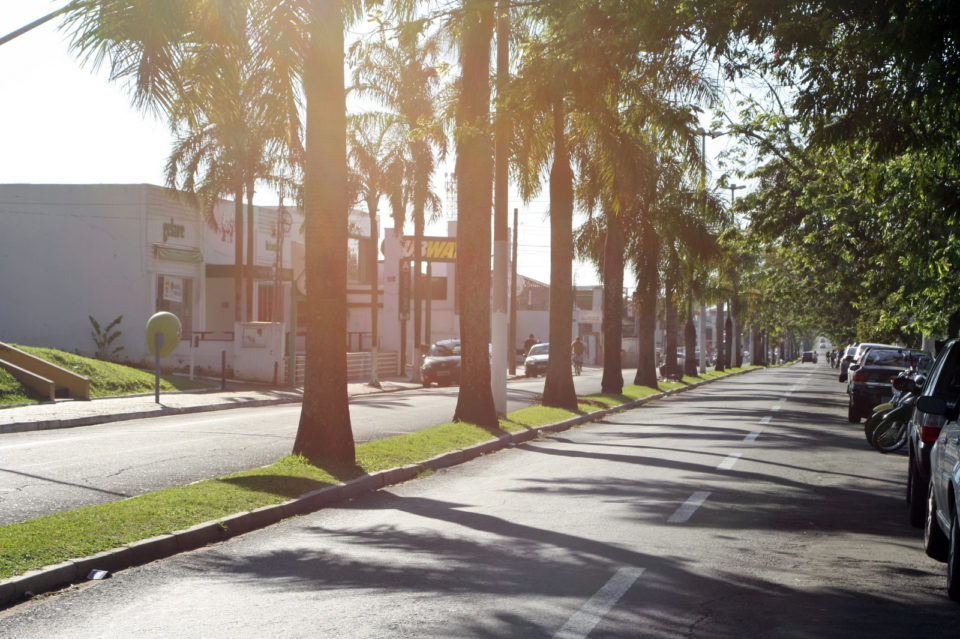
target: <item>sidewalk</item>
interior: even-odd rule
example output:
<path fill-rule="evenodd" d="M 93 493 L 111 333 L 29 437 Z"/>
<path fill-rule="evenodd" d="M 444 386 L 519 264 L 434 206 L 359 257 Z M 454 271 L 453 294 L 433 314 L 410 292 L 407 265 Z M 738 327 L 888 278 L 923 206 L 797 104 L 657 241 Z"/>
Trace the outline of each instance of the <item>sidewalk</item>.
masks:
<path fill-rule="evenodd" d="M 302 388 L 261 387 L 237 382 L 229 383 L 226 391 L 214 390 L 160 393 L 160 404 L 155 403 L 155 394 L 104 398 L 89 400 L 63 400 L 0 409 L 0 434 L 81 426 L 141 418 L 290 403 L 302 402 Z M 361 382 L 348 384 L 348 395 L 353 396 L 421 388 L 420 384 L 410 382 L 404 378 L 381 380 L 382 388 L 378 389 Z"/>

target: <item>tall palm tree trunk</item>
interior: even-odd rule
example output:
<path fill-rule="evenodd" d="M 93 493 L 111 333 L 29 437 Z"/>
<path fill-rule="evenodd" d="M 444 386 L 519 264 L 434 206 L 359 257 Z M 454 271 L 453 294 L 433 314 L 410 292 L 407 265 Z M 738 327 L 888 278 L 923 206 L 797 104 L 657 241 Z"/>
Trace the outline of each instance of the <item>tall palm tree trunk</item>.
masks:
<path fill-rule="evenodd" d="M 344 54 L 342 0 L 312 0 L 312 19 L 308 26 L 309 41 L 304 62 L 304 93 L 306 101 L 306 142 L 304 178 L 307 307 L 306 368 L 302 409 L 293 451 L 314 461 L 351 465 L 355 463 L 355 451 L 348 404 L 345 337 L 347 321 L 347 234 L 348 216 L 346 144 L 346 106 L 343 68 Z"/>
<path fill-rule="evenodd" d="M 550 177 L 551 266 L 550 295 L 549 339 L 551 344 L 542 400 L 543 405 L 577 410 L 577 399 L 572 377 L 571 358 L 573 294 L 572 281 L 573 239 L 572 219 L 573 211 L 573 177 L 565 137 L 565 115 L 563 97 L 557 97 L 553 104 L 554 154 Z"/>
<path fill-rule="evenodd" d="M 423 209 L 417 210 L 415 201 L 414 218 L 415 235 L 413 261 L 413 298 L 414 302 L 413 323 L 414 338 L 413 363 L 411 374 L 411 380 L 415 382 L 421 382 L 420 371 L 421 363 L 420 359 L 423 352 L 422 338 L 423 332 L 423 290 L 422 263 L 422 245 L 424 234 L 424 226 Z"/>
<path fill-rule="evenodd" d="M 715 324 L 715 336 L 714 343 L 716 355 L 715 371 L 725 371 L 725 363 L 726 349 L 724 343 L 724 334 L 725 330 L 724 315 L 724 302 L 722 298 L 717 300 Z"/>
<path fill-rule="evenodd" d="M 648 219 L 640 219 L 640 253 L 637 257 L 638 303 L 637 313 L 638 323 L 638 366 L 633 384 L 658 388 L 655 351 L 656 309 L 658 285 L 658 250 L 659 242 L 652 224 Z"/>
<path fill-rule="evenodd" d="M 688 291 L 687 300 L 686 321 L 684 325 L 684 344 L 686 356 L 684 362 L 683 373 L 687 376 L 696 377 L 698 373 L 698 362 L 696 357 L 697 345 L 697 341 L 696 328 L 693 321 L 694 311 L 693 298 Z"/>
<path fill-rule="evenodd" d="M 490 111 L 489 64 L 494 21 L 493 3 L 482 0 L 464 0 L 463 40 L 461 50 L 462 83 L 457 122 L 459 131 L 456 159 L 458 223 L 457 279 L 460 292 L 461 369 L 460 386 L 454 420 L 472 423 L 488 428 L 495 428 L 499 426 L 490 381 L 490 363 L 488 357 L 488 346 L 490 338 L 490 284 L 492 184 L 493 174 L 491 140 L 488 132 Z M 477 294 L 469 294 L 465 284 Z"/>
<path fill-rule="evenodd" d="M 677 354 L 678 340 L 678 322 L 675 290 L 676 286 L 675 265 L 675 255 L 671 249 L 670 260 L 665 276 L 664 295 L 664 327 L 665 331 L 664 344 L 664 365 L 670 371 L 675 371 L 678 366 Z"/>
<path fill-rule="evenodd" d="M 607 211 L 605 216 L 607 221 L 604 245 L 603 278 L 603 317 L 602 321 L 603 343 L 603 360 L 604 366 L 601 387 L 603 393 L 620 394 L 623 388 L 622 361 L 621 353 L 622 341 L 622 322 L 624 251 L 624 241 L 620 216 L 612 211 Z"/>

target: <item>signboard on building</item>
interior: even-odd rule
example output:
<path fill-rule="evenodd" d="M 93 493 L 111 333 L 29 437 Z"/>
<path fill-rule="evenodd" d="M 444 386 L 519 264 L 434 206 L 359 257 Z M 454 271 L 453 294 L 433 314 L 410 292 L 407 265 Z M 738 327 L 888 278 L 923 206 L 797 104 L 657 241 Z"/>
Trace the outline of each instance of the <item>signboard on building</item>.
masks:
<path fill-rule="evenodd" d="M 421 245 L 421 259 L 425 261 L 452 262 L 456 261 L 456 237 L 423 237 Z M 411 260 L 414 258 L 414 252 L 415 236 L 404 236 L 401 241 L 402 259 Z"/>
<path fill-rule="evenodd" d="M 163 299 L 167 301 L 179 303 L 183 303 L 183 278 L 177 277 L 163 276 Z"/>

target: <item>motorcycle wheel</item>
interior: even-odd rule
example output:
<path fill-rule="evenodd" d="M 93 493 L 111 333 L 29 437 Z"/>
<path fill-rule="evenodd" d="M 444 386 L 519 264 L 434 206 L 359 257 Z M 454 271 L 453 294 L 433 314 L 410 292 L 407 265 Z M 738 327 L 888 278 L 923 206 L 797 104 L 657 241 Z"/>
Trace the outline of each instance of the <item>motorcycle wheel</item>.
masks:
<path fill-rule="evenodd" d="M 874 448 L 883 453 L 889 453 L 900 449 L 907 442 L 907 422 L 903 417 L 898 416 L 891 419 L 884 420 L 875 428 L 869 441 Z"/>

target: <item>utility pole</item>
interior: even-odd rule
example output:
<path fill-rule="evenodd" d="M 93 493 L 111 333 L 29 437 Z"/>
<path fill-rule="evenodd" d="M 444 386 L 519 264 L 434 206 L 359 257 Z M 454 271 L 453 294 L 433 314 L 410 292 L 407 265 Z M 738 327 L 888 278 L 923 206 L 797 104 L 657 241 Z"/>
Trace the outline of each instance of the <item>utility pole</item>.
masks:
<path fill-rule="evenodd" d="M 516 375 L 516 361 L 517 329 L 517 268 L 518 246 L 518 210 L 516 207 L 513 212 L 513 227 L 511 271 L 511 285 L 510 316 L 508 352 L 509 371 L 510 375 Z"/>

